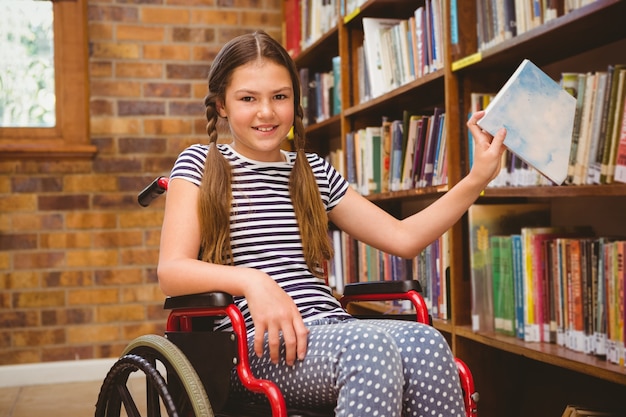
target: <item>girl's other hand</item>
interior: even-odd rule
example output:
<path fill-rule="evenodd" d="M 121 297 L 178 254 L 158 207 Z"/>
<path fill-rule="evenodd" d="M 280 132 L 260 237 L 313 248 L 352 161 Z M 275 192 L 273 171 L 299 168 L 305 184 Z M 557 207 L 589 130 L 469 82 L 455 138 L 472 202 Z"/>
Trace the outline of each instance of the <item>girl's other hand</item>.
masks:
<path fill-rule="evenodd" d="M 269 355 L 273 363 L 279 363 L 280 339 L 281 333 L 285 346 L 285 360 L 288 365 L 293 365 L 296 359 L 303 360 L 306 354 L 307 346 L 308 331 L 295 304 L 289 295 L 268 275 L 259 271 L 255 272 L 261 275 L 256 279 L 252 280 L 253 284 L 246 290 L 245 294 L 255 327 L 254 348 L 256 355 L 260 357 L 263 356 L 264 336 L 267 331 L 269 344 Z"/>

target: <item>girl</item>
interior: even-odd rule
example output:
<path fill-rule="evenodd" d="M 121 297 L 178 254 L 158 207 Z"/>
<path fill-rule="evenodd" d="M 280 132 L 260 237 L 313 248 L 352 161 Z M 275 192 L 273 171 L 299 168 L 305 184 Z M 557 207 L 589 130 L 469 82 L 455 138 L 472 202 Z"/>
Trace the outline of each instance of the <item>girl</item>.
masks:
<path fill-rule="evenodd" d="M 321 277 L 320 263 L 333 255 L 327 233 L 328 220 L 356 239 L 389 253 L 408 258 L 413 257 L 450 227 L 460 218 L 498 172 L 504 132 L 500 132 L 493 138 L 475 126 L 482 113 L 475 113 L 467 123 L 477 144 L 472 172 L 431 206 L 403 220 L 396 219 L 355 192 L 334 168 L 317 155 L 305 153 L 298 73 L 294 63 L 282 46 L 262 31 L 232 39 L 216 56 L 208 76 L 208 94 L 205 100 L 209 145 L 193 145 L 181 153 L 171 172 L 162 231 L 158 275 L 162 291 L 171 296 L 220 290 L 232 294 L 246 321 L 252 370 L 256 377 L 275 381 L 290 407 L 322 407 L 335 404 L 336 416 L 463 416 L 463 402 L 454 359 L 444 338 L 432 327 L 414 322 L 354 319 L 343 310 Z M 218 144 L 217 124 L 226 120 L 233 138 L 230 144 Z M 285 152 L 280 147 L 293 126 L 296 152 Z M 244 392 L 233 374 L 234 396 L 254 395 Z M 218 329 L 229 329 L 229 322 L 218 323 Z"/>

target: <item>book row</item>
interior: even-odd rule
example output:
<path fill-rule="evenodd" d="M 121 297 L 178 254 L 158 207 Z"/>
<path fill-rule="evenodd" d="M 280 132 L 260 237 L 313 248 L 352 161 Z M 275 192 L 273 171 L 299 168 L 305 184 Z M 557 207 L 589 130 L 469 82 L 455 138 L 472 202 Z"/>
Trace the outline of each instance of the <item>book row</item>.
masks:
<path fill-rule="evenodd" d="M 367 127 L 348 133 L 346 139 L 346 165 L 343 169 L 336 165 L 356 190 L 363 195 L 368 195 L 384 192 L 406 190 L 414 188 L 447 184 L 446 132 L 444 128 L 445 114 L 442 108 L 435 108 L 432 115 L 414 114 L 405 110 L 402 120 L 393 120 L 383 119 L 380 125 Z"/>
<path fill-rule="evenodd" d="M 567 172 L 563 183 L 574 185 L 609 184 L 615 182 L 626 182 L 626 65 L 610 65 L 606 70 L 586 73 L 565 72 L 561 74 L 560 85 L 576 99 L 569 153 L 561 156 L 567 159 Z M 507 150 L 503 155 L 502 172 L 490 183 L 489 187 L 514 186 L 530 186 L 553 185 L 554 183 L 543 176 L 515 152 Z M 486 109 L 496 96 L 489 93 L 472 92 L 471 97 L 471 112 Z M 555 112 L 559 106 L 553 106 L 541 113 L 549 113 L 541 117 L 543 126 L 551 126 L 549 132 L 553 132 L 556 114 L 548 114 Z M 517 112 L 524 115 L 525 134 L 532 132 L 533 116 L 525 112 Z M 473 143 L 470 136 L 469 151 L 471 164 Z M 565 151 L 565 147 L 558 145 L 557 150 Z M 549 159 L 554 162 L 560 158 L 554 156 Z M 547 153 L 545 146 L 542 154 Z M 546 138 L 540 138 L 544 144 Z"/>
<path fill-rule="evenodd" d="M 549 208 L 541 204 L 517 205 L 506 204 L 489 206 L 473 205 L 468 213 L 471 240 L 470 245 L 470 263 L 472 286 L 472 322 L 474 331 L 493 331 L 516 337 L 527 342 L 554 343 L 572 350 L 604 357 L 610 362 L 624 365 L 625 339 L 625 277 L 624 258 L 626 251 L 626 239 L 595 237 L 591 229 L 585 227 L 569 228 L 549 226 Z"/>
<path fill-rule="evenodd" d="M 478 45 L 480 51 L 487 49 L 505 40 L 512 38 L 546 23 L 558 17 L 591 3 L 596 0 L 552 0 L 548 1 L 534 0 L 477 0 L 476 4 Z"/>
<path fill-rule="evenodd" d="M 285 29 L 285 45 L 288 52 L 292 57 L 296 57 L 300 52 L 310 46 L 330 30 L 336 26 L 338 19 L 338 0 L 285 0 L 284 5 Z"/>
<path fill-rule="evenodd" d="M 363 46 L 357 49 L 359 76 L 359 97 L 357 101 L 361 103 L 379 96 L 427 74 L 443 68 L 443 0 L 426 0 L 424 6 L 418 7 L 409 19 L 378 18 L 368 17 L 362 19 L 364 35 Z"/>
<path fill-rule="evenodd" d="M 616 181 L 626 182 L 626 108 L 626 65 L 610 65 L 606 70 L 586 73 L 563 73 L 561 83 L 577 100 L 577 106 L 568 176 L 568 182 L 575 185 L 588 184 L 604 184 Z"/>
<path fill-rule="evenodd" d="M 327 72 L 319 72 L 311 73 L 308 68 L 301 68 L 299 71 L 302 89 L 302 97 L 301 102 L 304 112 L 303 123 L 305 127 L 311 124 L 319 123 L 333 116 L 341 113 L 341 83 L 340 56 L 332 57 L 332 70 Z"/>
<path fill-rule="evenodd" d="M 402 280 L 416 280 L 420 282 L 422 289 L 422 294 L 432 317 L 445 320 L 449 317 L 449 237 L 446 233 L 426 248 L 416 257 L 412 259 L 406 259 L 385 253 L 353 238 L 342 231 L 332 229 L 329 233 L 333 243 L 334 255 L 326 267 L 328 283 L 338 294 L 342 294 L 345 284 L 357 282 Z M 402 312 L 412 311 L 412 306 L 406 301 L 390 303 L 390 307 Z"/>

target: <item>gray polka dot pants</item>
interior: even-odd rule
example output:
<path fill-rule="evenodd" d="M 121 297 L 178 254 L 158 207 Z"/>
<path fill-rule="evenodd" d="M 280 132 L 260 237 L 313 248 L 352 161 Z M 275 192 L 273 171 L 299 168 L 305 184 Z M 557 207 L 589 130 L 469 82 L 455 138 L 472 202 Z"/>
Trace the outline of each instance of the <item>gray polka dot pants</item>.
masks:
<path fill-rule="evenodd" d="M 396 417 L 400 416 L 459 417 L 464 415 L 464 406 L 456 364 L 446 341 L 436 329 L 418 322 L 389 320 L 349 320 L 340 321 L 326 320 L 308 325 L 310 330 L 306 358 L 292 366 L 286 366 L 283 352 L 279 364 L 271 364 L 266 344 L 264 357 L 258 359 L 251 348 L 249 352 L 252 371 L 257 378 L 270 380 L 277 384 L 284 396 L 288 406 L 313 409 L 335 405 L 336 417 L 365 416 Z M 249 400 L 258 400 L 258 394 L 247 393 L 233 373 L 233 395 L 237 398 L 245 397 Z M 247 342 L 252 348 L 252 338 Z"/>

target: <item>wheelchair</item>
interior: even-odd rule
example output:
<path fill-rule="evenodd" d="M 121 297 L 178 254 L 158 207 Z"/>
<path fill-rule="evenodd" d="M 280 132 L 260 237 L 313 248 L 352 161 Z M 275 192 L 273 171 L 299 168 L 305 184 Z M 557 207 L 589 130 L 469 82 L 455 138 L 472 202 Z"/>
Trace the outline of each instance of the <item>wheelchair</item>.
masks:
<path fill-rule="evenodd" d="M 302 410 L 288 408 L 280 391 L 273 382 L 255 378 L 250 369 L 246 332 L 243 316 L 234 303 L 231 294 L 214 292 L 165 298 L 164 308 L 170 311 L 167 319 L 165 335 L 143 335 L 132 341 L 109 370 L 102 384 L 96 405 L 95 417 L 159 417 L 164 413 L 171 417 L 259 417 L 263 416 L 282 417 L 334 417 L 333 409 Z M 370 301 L 409 300 L 415 308 L 415 313 L 398 315 L 376 315 L 377 318 L 407 319 L 432 324 L 418 281 L 407 280 L 347 284 L 340 302 L 345 309 L 351 302 Z M 455 358 L 463 391 L 466 417 L 478 417 L 478 397 L 470 369 L 461 359 Z M 244 387 L 255 393 L 263 394 L 264 401 L 245 404 L 229 401 L 230 378 L 234 367 Z M 140 193 L 138 199 L 143 207 L 167 190 L 167 178 L 160 176 Z M 131 374 L 145 377 L 145 397 L 134 395 L 130 378 Z M 213 322 L 228 316 L 233 328 L 231 332 L 213 331 Z"/>

